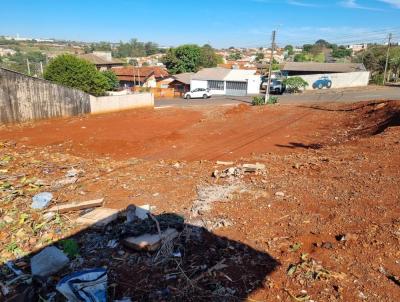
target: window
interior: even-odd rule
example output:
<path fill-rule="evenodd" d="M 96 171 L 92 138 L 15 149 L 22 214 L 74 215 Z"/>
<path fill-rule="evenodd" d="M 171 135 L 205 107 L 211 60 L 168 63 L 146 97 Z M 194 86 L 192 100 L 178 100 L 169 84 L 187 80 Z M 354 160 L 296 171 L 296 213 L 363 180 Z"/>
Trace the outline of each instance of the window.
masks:
<path fill-rule="evenodd" d="M 211 81 L 207 81 L 208 87 L 209 89 L 214 90 L 224 90 L 224 81 L 220 81 L 210 80 Z"/>

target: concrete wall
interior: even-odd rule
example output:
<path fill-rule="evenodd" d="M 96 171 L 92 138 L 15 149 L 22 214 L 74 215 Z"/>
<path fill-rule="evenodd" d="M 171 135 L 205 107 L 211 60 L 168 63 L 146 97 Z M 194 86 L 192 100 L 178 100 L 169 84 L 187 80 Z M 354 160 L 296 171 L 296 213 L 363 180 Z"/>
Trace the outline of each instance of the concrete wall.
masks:
<path fill-rule="evenodd" d="M 324 74 L 306 75 L 300 76 L 310 84 L 305 90 L 313 90 L 313 84 L 323 76 L 327 76 L 331 79 L 332 83 L 332 88 L 342 88 L 353 87 L 368 86 L 370 74 L 367 70 L 362 72 L 337 73 L 329 74 Z"/>
<path fill-rule="evenodd" d="M 260 92 L 261 79 L 260 76 L 255 76 L 251 75 L 248 79 L 239 81 L 240 82 L 248 82 L 247 90 L 247 94 L 251 95 L 254 94 L 259 94 Z M 207 81 L 205 80 L 191 80 L 191 84 L 190 89 L 193 90 L 199 88 L 207 88 Z M 224 81 L 224 90 L 210 90 L 211 94 L 214 95 L 225 95 L 226 93 L 226 81 Z"/>
<path fill-rule="evenodd" d="M 27 76 L 23 74 L 5 69 L 0 68 L 0 123 L 25 122 L 23 121 L 45 119 L 54 117 L 69 116 L 90 113 L 90 95 L 81 91 L 54 84 L 45 80 Z"/>
<path fill-rule="evenodd" d="M 114 96 L 110 96 L 98 97 L 90 96 L 90 105 L 92 114 L 96 114 L 110 112 L 126 110 L 138 108 L 150 108 L 154 107 L 154 97 L 152 93 L 139 93 L 135 94 L 121 95 Z"/>
<path fill-rule="evenodd" d="M 247 93 L 251 95 L 252 94 L 259 94 L 260 92 L 261 81 L 261 77 L 259 76 L 254 76 L 249 78 L 248 83 Z"/>

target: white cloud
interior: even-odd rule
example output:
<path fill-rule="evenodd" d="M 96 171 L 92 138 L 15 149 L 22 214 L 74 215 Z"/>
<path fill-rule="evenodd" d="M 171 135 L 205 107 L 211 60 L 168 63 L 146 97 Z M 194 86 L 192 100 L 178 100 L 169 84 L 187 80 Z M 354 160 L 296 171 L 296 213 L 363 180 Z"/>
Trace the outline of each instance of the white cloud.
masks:
<path fill-rule="evenodd" d="M 378 1 L 383 2 L 391 5 L 395 7 L 400 9 L 400 0 L 380 0 Z"/>
<path fill-rule="evenodd" d="M 371 10 L 374 11 L 382 11 L 382 9 L 377 8 L 368 6 L 364 6 L 358 3 L 358 0 L 344 0 L 339 2 L 339 4 L 343 7 L 353 9 Z M 383 1 L 392 1 L 394 0 L 381 0 Z M 395 1 L 398 2 L 400 1 Z"/>
<path fill-rule="evenodd" d="M 313 3 L 306 2 L 294 0 L 288 0 L 287 3 L 291 5 L 297 6 L 308 7 L 317 7 L 319 6 Z"/>

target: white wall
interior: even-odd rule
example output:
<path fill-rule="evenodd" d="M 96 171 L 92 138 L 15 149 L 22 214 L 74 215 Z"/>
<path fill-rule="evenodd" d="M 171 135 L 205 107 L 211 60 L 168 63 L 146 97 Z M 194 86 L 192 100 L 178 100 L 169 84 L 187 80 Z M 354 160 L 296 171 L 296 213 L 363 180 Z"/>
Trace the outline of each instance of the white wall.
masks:
<path fill-rule="evenodd" d="M 305 75 L 301 76 L 304 80 L 308 82 L 309 86 L 305 90 L 313 90 L 313 83 L 315 82 L 323 76 L 327 76 L 331 79 L 332 83 L 332 88 L 341 88 L 354 87 L 367 86 L 369 82 L 370 73 L 367 71 L 360 72 L 339 73 L 329 74 L 325 74 Z"/>
<path fill-rule="evenodd" d="M 123 95 L 110 96 L 98 97 L 90 96 L 90 100 L 91 114 L 96 114 L 110 112 L 126 110 L 138 108 L 144 108 L 148 107 L 153 108 L 154 106 L 154 98 L 153 94 L 149 93 L 139 93 L 135 94 Z"/>
<path fill-rule="evenodd" d="M 190 89 L 193 90 L 198 88 L 202 88 L 206 89 L 208 88 L 207 81 L 205 80 L 191 80 L 191 85 Z M 224 81 L 224 90 L 210 90 L 210 93 L 213 95 L 224 95 L 226 92 L 226 85 Z"/>
<path fill-rule="evenodd" d="M 247 94 L 258 94 L 260 93 L 261 77 L 256 75 L 254 76 L 253 76 L 248 79 L 248 83 Z"/>

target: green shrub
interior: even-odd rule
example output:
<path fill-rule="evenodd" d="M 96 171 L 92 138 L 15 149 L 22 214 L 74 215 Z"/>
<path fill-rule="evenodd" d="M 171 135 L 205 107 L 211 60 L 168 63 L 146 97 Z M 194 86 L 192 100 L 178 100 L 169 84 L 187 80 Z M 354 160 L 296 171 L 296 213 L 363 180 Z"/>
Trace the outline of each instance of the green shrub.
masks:
<path fill-rule="evenodd" d="M 252 100 L 252 105 L 254 106 L 258 106 L 265 105 L 265 101 L 264 97 L 260 96 L 254 96 Z"/>
<path fill-rule="evenodd" d="M 269 105 L 273 104 L 277 104 L 278 102 L 278 97 L 276 96 L 270 96 L 266 103 L 265 100 L 265 98 L 261 96 L 255 96 L 254 98 L 253 96 L 252 105 L 255 106 L 260 106 L 268 104 Z"/>
<path fill-rule="evenodd" d="M 118 90 L 119 86 L 119 82 L 118 78 L 114 72 L 110 70 L 106 70 L 108 71 L 103 71 L 102 74 L 103 75 L 106 77 L 108 84 L 108 91 L 114 91 Z"/>
<path fill-rule="evenodd" d="M 284 80 L 283 83 L 286 87 L 286 90 L 291 93 L 295 93 L 300 92 L 309 85 L 303 78 L 299 77 L 291 77 Z"/>
<path fill-rule="evenodd" d="M 371 83 L 378 85 L 383 85 L 383 82 L 384 78 L 383 74 L 376 74 L 371 77 Z"/>
<path fill-rule="evenodd" d="M 60 241 L 60 244 L 65 254 L 67 254 L 70 258 L 74 258 L 78 256 L 79 254 L 79 246 L 77 242 L 73 239 L 66 239 Z"/>
<path fill-rule="evenodd" d="M 79 89 L 87 93 L 97 96 L 103 96 L 109 87 L 109 83 L 106 77 L 102 73 L 98 71 L 94 65 L 87 61 L 68 54 L 64 54 L 53 59 L 47 67 L 44 73 L 44 78 L 55 83 L 73 88 Z"/>
<path fill-rule="evenodd" d="M 278 97 L 276 96 L 270 96 L 267 102 L 267 104 L 271 105 L 272 104 L 277 104 L 278 102 Z"/>

